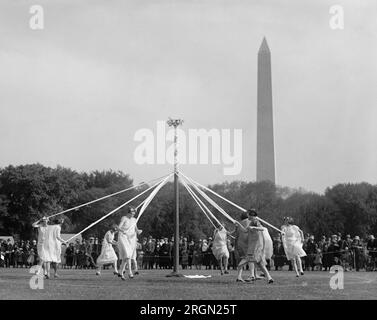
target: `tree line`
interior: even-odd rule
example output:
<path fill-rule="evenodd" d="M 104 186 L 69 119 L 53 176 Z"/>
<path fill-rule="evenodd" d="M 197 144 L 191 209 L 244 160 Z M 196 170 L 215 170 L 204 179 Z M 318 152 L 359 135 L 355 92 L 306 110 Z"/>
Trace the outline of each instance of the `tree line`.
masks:
<path fill-rule="evenodd" d="M 291 216 L 304 232 L 318 236 L 338 233 L 364 236 L 377 233 L 377 186 L 365 182 L 357 183 L 342 183 L 328 188 L 321 194 L 277 186 L 269 182 L 255 182 L 235 181 L 208 186 L 213 190 L 244 208 L 256 208 L 263 219 L 278 227 L 282 224 L 284 216 Z M 47 216 L 126 188 L 133 184 L 133 179 L 123 172 L 110 170 L 79 173 L 71 169 L 59 166 L 52 168 L 37 164 L 10 166 L 0 169 L 0 235 L 15 235 L 22 239 L 29 239 L 36 236 L 31 224 L 43 216 Z M 163 237 L 172 235 L 174 231 L 174 187 L 172 181 L 164 186 L 153 200 L 139 221 L 139 228 L 143 230 L 143 236 Z M 138 188 L 62 215 L 64 219 L 63 232 L 70 233 L 78 232 L 93 222 L 149 187 L 145 185 Z M 181 234 L 193 239 L 198 239 L 213 233 L 213 227 L 184 188 L 180 185 L 180 226 Z M 89 230 L 83 235 L 102 237 L 111 225 L 119 222 L 126 209 L 126 207 L 101 222 Z M 225 202 L 210 195 L 229 214 L 236 219 L 240 219 L 241 211 Z M 216 216 L 230 230 L 234 229 L 230 223 L 208 204 L 208 206 Z M 147 193 L 132 204 L 137 205 L 147 197 Z"/>

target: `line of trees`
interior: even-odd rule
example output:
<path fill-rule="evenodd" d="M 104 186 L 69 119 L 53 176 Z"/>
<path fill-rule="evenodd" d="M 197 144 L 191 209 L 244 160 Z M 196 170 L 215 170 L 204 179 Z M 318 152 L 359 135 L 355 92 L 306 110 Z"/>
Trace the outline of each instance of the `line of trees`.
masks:
<path fill-rule="evenodd" d="M 362 236 L 377 233 L 377 186 L 366 183 L 339 184 L 327 189 L 323 195 L 277 186 L 269 182 L 252 182 L 237 181 L 208 186 L 215 191 L 245 208 L 257 208 L 260 216 L 274 225 L 280 228 L 284 216 L 292 216 L 297 224 L 307 233 L 313 234 L 317 237 L 338 232 Z M 31 224 L 43 216 L 52 214 L 104 196 L 132 185 L 133 181 L 127 173 L 111 171 L 96 171 L 88 173 L 81 173 L 59 166 L 55 168 L 46 167 L 40 164 L 10 166 L 0 169 L 0 235 L 15 235 L 24 240 L 35 236 Z M 156 196 L 140 220 L 138 227 L 144 231 L 143 236 L 151 235 L 155 237 L 172 235 L 174 210 L 173 183 L 168 183 Z M 75 233 L 79 231 L 148 187 L 144 186 L 63 215 L 65 221 L 63 232 Z M 213 228 L 186 190 L 181 186 L 180 228 L 182 234 L 195 239 L 212 234 Z M 103 220 L 83 235 L 101 237 L 113 223 L 118 223 L 126 208 Z M 241 212 L 220 199 L 215 199 L 234 219 L 239 219 Z M 215 215 L 232 230 L 232 226 L 213 208 L 209 205 Z M 138 205 L 148 194 L 135 201 L 134 205 Z"/>

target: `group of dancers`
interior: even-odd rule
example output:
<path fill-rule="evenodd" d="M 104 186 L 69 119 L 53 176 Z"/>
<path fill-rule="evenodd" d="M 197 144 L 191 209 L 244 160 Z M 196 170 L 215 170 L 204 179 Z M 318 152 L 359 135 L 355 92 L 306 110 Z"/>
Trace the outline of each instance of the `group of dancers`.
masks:
<path fill-rule="evenodd" d="M 39 273 L 43 268 L 46 279 L 50 278 L 50 268 L 52 265 L 54 272 L 54 277 L 59 277 L 57 272 L 58 268 L 58 264 L 61 263 L 61 244 L 66 242 L 61 237 L 61 226 L 64 220 L 60 219 L 56 219 L 52 221 L 52 224 L 48 224 L 48 218 L 44 217 L 31 225 L 39 230 L 38 234 L 37 249 L 39 259 Z"/>
<path fill-rule="evenodd" d="M 271 259 L 273 252 L 273 244 L 267 228 L 260 223 L 256 209 L 251 209 L 241 215 L 241 221 L 235 221 L 235 229 L 231 232 L 227 231 L 222 225 L 215 229 L 212 251 L 219 263 L 221 275 L 228 274 L 228 266 L 229 252 L 227 246 L 227 236 L 235 237 L 235 246 L 240 258 L 237 270 L 237 282 L 251 282 L 259 278 L 256 273 L 256 266 L 260 268 L 269 284 L 274 282 L 266 267 L 266 260 Z M 136 208 L 129 207 L 125 216 L 122 217 L 119 225 L 115 225 L 105 234 L 102 244 L 101 252 L 96 261 L 97 267 L 96 275 L 100 275 L 102 266 L 110 264 L 114 266 L 114 274 L 125 281 L 126 266 L 128 270 L 128 278 L 133 279 L 138 273 L 136 258 L 137 236 L 143 232 L 137 228 Z M 45 217 L 33 224 L 39 231 L 37 244 L 41 270 L 43 269 L 46 278 L 50 278 L 50 266 L 54 268 L 54 277 L 58 277 L 57 268 L 61 258 L 61 243 L 65 243 L 60 234 L 62 220 L 54 220 L 52 224 L 48 225 L 48 219 Z M 294 225 L 292 218 L 286 216 L 281 230 L 283 246 L 288 260 L 292 262 L 297 277 L 304 274 L 302 267 L 301 260 L 306 254 L 302 247 L 304 239 L 303 233 L 298 226 Z M 250 276 L 245 280 L 241 277 L 245 265 L 249 265 Z M 119 258 L 115 251 L 113 245 L 118 245 Z M 118 258 L 122 261 L 119 271 L 117 267 Z M 118 241 L 113 240 L 118 232 Z"/>
<path fill-rule="evenodd" d="M 226 231 L 223 225 L 215 230 L 212 251 L 220 266 L 221 274 L 228 274 L 228 264 L 229 252 L 227 246 L 227 236 L 235 235 L 235 247 L 240 258 L 237 269 L 237 282 L 250 282 L 260 278 L 256 272 L 256 266 L 260 268 L 269 284 L 274 282 L 266 267 L 266 260 L 272 259 L 273 251 L 273 243 L 267 228 L 262 225 L 257 217 L 258 215 L 256 209 L 251 209 L 241 216 L 241 222 L 235 222 L 236 229 L 231 232 Z M 297 277 L 304 274 L 302 267 L 301 260 L 306 254 L 302 247 L 304 239 L 303 233 L 298 226 L 294 225 L 292 217 L 285 217 L 281 230 L 283 245 L 287 259 L 291 261 L 296 273 Z M 242 277 L 243 268 L 247 265 L 249 266 L 250 275 L 245 281 Z"/>

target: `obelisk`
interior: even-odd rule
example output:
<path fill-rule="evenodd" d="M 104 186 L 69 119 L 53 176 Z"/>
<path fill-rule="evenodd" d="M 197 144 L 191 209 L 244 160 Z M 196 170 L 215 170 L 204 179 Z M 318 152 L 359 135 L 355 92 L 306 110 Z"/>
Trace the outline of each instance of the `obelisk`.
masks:
<path fill-rule="evenodd" d="M 271 73 L 271 54 L 266 40 L 264 37 L 258 52 L 258 67 L 257 100 L 257 178 L 257 182 L 269 180 L 275 184 L 275 168 L 274 145 L 273 119 L 272 96 Z"/>

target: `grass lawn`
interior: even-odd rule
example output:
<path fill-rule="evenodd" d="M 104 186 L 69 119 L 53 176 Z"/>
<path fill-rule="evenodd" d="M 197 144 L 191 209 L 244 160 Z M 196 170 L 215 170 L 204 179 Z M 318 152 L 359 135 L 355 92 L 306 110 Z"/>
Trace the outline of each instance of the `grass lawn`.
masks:
<path fill-rule="evenodd" d="M 220 276 L 219 271 L 207 270 L 185 270 L 181 272 L 187 275 L 191 274 L 212 275 L 208 279 L 167 278 L 168 270 L 141 270 L 139 275 L 124 282 L 112 274 L 112 270 L 103 270 L 101 276 L 96 276 L 94 270 L 60 270 L 60 278 L 47 280 L 44 281 L 44 289 L 30 290 L 29 282 L 32 275 L 28 273 L 29 269 L 8 269 L 0 268 L 0 299 L 22 299 L 43 300 L 70 299 L 74 300 L 85 299 L 93 300 L 98 299 L 117 299 L 131 300 L 136 299 L 140 300 L 147 299 L 156 300 L 187 299 L 191 300 L 212 299 L 230 300 L 237 299 L 257 300 L 262 299 L 271 299 L 275 300 L 292 299 L 300 300 L 305 299 L 377 299 L 377 272 L 348 272 L 344 274 L 344 290 L 331 290 L 329 283 L 332 274 L 325 272 L 308 272 L 300 278 L 296 278 L 293 272 L 285 271 L 270 272 L 276 283 L 268 285 L 265 280 L 259 280 L 254 283 L 235 283 L 236 271 L 231 270 L 229 275 Z"/>

